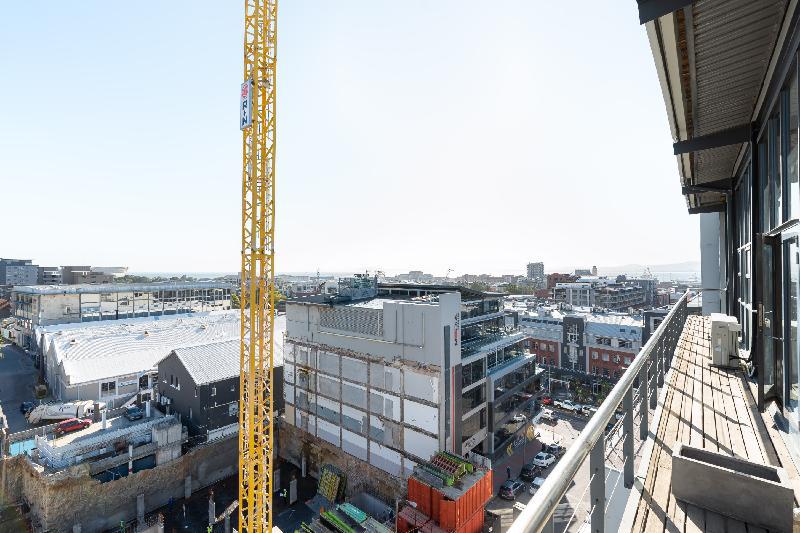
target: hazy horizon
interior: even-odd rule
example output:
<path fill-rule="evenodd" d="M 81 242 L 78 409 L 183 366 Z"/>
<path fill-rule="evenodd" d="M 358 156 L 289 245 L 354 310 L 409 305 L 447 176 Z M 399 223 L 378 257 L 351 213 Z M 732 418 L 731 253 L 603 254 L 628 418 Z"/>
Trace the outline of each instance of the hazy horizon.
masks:
<path fill-rule="evenodd" d="M 474 0 L 329 3 L 309 0 L 281 4 L 278 56 L 276 271 L 326 270 L 344 271 L 423 269 L 432 273 L 521 273 L 528 261 L 575 266 L 674 263 L 699 258 L 699 217 L 689 215 L 680 189 L 669 126 L 645 30 L 639 23 L 635 3 L 536 3 L 514 0 L 490 6 Z M 90 0 L 78 3 L 12 3 L 0 19 L 0 52 L 6 83 L 0 85 L 0 179 L 8 196 L 4 215 L 21 227 L 4 235 L 0 256 L 31 258 L 41 265 L 125 264 L 135 271 L 237 272 L 241 245 L 241 134 L 238 128 L 238 101 L 242 72 L 243 7 L 238 3 L 198 1 L 113 3 Z"/>

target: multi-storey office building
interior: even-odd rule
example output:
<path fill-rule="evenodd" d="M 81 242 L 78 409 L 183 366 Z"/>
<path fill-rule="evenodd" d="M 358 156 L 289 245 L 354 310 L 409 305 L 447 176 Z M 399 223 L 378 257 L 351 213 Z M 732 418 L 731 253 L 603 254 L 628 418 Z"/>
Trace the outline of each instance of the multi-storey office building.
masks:
<path fill-rule="evenodd" d="M 14 259 L 0 258 L 0 286 L 5 285 L 7 286 L 35 284 L 38 276 L 38 266 L 33 264 L 32 260 L 22 259 Z"/>
<path fill-rule="evenodd" d="M 15 343 L 26 348 L 33 347 L 32 335 L 35 327 L 58 324 L 166 315 L 193 312 L 200 312 L 230 309 L 230 295 L 235 286 L 221 282 L 169 282 L 169 283 L 50 286 L 17 286 L 13 288 L 11 300 L 15 319 Z"/>
<path fill-rule="evenodd" d="M 285 359 L 285 382 L 286 422 L 300 430 L 301 439 L 309 443 L 321 438 L 345 453 L 394 476 L 409 475 L 415 465 L 440 449 L 459 454 L 473 452 L 489 455 L 495 451 L 494 431 L 521 408 L 514 395 L 535 388 L 537 370 L 533 357 L 522 350 L 523 332 L 505 330 L 501 296 L 457 287 L 408 284 L 378 285 L 360 280 L 341 280 L 339 293 L 333 297 L 321 295 L 288 302 Z"/>
<path fill-rule="evenodd" d="M 46 267 L 40 266 L 38 268 L 37 285 L 58 285 L 62 283 L 61 267 Z"/>

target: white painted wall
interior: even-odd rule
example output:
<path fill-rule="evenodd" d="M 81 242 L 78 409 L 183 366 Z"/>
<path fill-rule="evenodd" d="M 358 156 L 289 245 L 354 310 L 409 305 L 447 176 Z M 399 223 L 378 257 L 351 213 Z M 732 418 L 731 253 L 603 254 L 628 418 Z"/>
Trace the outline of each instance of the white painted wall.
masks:
<path fill-rule="evenodd" d="M 438 440 L 410 429 L 406 428 L 404 431 L 404 450 L 423 460 L 428 460 L 439 450 Z"/>
<path fill-rule="evenodd" d="M 702 295 L 702 311 L 705 316 L 715 312 L 725 312 L 721 307 L 721 261 L 724 261 L 721 247 L 722 227 L 720 223 L 720 213 L 700 213 L 701 273 Z"/>
<path fill-rule="evenodd" d="M 409 425 L 425 430 L 434 434 L 438 434 L 439 424 L 439 413 L 438 408 L 425 405 L 408 399 L 404 399 L 403 410 L 403 422 Z"/>

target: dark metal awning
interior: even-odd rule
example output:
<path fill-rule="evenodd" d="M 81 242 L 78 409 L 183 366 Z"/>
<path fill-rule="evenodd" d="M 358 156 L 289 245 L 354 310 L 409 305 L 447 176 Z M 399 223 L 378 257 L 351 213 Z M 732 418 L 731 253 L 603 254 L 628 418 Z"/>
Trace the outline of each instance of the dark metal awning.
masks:
<path fill-rule="evenodd" d="M 682 192 L 686 197 L 690 213 L 720 211 L 724 209 L 727 193 L 731 188 L 736 167 L 747 143 L 752 137 L 752 125 L 763 103 L 768 88 L 765 82 L 772 74 L 781 42 L 785 35 L 784 24 L 792 15 L 787 12 L 788 0 L 637 0 L 641 22 L 645 24 L 653 53 L 674 141 L 673 150 L 678 162 Z"/>

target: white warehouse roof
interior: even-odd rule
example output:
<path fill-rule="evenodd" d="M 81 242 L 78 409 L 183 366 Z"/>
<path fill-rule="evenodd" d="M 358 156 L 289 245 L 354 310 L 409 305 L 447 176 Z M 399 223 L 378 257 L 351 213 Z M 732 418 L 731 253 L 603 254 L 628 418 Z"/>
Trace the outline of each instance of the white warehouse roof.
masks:
<path fill-rule="evenodd" d="M 158 361 L 177 348 L 203 345 L 238 339 L 240 334 L 240 311 L 233 310 L 108 321 L 46 326 L 37 328 L 37 338 L 41 338 L 41 347 L 48 360 L 53 362 L 54 366 L 62 365 L 70 385 L 90 382 L 154 370 Z M 285 314 L 275 319 L 275 334 L 276 364 L 282 364 L 283 333 L 285 329 Z"/>

